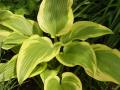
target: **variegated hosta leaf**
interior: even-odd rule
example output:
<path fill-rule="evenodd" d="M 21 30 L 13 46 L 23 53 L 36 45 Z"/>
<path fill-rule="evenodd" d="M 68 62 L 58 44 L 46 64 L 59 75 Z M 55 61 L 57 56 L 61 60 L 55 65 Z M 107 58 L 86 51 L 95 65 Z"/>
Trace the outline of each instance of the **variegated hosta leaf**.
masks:
<path fill-rule="evenodd" d="M 11 34 L 6 37 L 3 41 L 2 48 L 7 50 L 13 48 L 14 46 L 22 44 L 24 40 L 25 40 L 29 37 L 15 32 L 12 32 Z"/>
<path fill-rule="evenodd" d="M 32 27 L 30 23 L 23 17 L 18 15 L 14 15 L 12 16 L 8 19 L 4 20 L 5 21 L 0 22 L 0 24 L 5 26 L 15 31 L 16 32 L 21 33 L 25 35 L 32 35 Z"/>
<path fill-rule="evenodd" d="M 13 13 L 7 10 L 0 10 L 0 22 L 10 18 L 13 14 Z"/>
<path fill-rule="evenodd" d="M 0 63 L 0 82 L 7 81 L 13 78 L 16 78 L 16 67 L 17 59 L 17 55 L 14 55 L 16 56 L 12 56 L 14 57 L 9 61 L 6 63 Z M 35 76 L 39 74 L 45 70 L 47 65 L 46 63 L 41 63 L 40 65 L 36 66 L 32 73 L 31 73 L 30 77 L 31 77 Z"/>
<path fill-rule="evenodd" d="M 38 64 L 34 70 L 32 72 L 30 76 L 31 77 L 41 74 L 47 67 L 47 63 L 40 63 L 42 64 Z"/>
<path fill-rule="evenodd" d="M 35 35 L 31 37 L 25 41 L 23 43 L 18 56 L 17 65 L 17 77 L 20 84 L 31 75 L 32 71 L 34 70 L 37 65 L 43 62 L 47 62 L 49 61 L 58 54 L 60 47 L 60 45 L 58 44 L 53 45 L 50 39 L 46 37 L 40 37 L 36 35 Z"/>
<path fill-rule="evenodd" d="M 6 63 L 0 63 L 0 82 L 9 80 L 16 77 L 16 64 L 17 56 L 14 56 L 11 60 Z"/>
<path fill-rule="evenodd" d="M 18 33 L 19 33 L 29 36 L 33 34 L 34 32 L 34 28 L 36 30 L 37 29 L 35 23 L 32 22 L 32 23 L 26 19 L 22 16 L 13 14 L 9 16 L 10 15 L 6 15 L 6 13 L 10 12 L 6 10 L 3 11 L 0 11 L 0 21 L 0 25 L 6 26 L 7 27 Z M 4 16 L 4 19 L 2 18 L 1 17 Z M 4 15 L 5 13 L 5 17 Z"/>
<path fill-rule="evenodd" d="M 70 29 L 73 23 L 73 15 L 71 5 L 72 7 L 73 0 L 43 0 L 40 6 L 40 9 L 39 10 L 37 20 L 38 18 L 38 22 L 42 30 L 47 33 L 52 34 L 50 35 L 54 38 L 55 36 L 59 36 L 67 33 Z"/>
<path fill-rule="evenodd" d="M 97 70 L 95 76 L 94 76 L 89 73 L 88 74 L 94 78 L 98 80 L 105 81 L 110 81 L 115 83 L 120 84 L 120 51 L 116 50 L 117 49 L 112 49 L 104 45 L 98 44 L 97 45 L 93 45 L 93 49 L 95 50 L 97 61 Z"/>
<path fill-rule="evenodd" d="M 0 42 L 4 42 L 3 41 L 7 36 L 11 34 L 12 30 L 11 30 L 8 28 L 1 25 L 0 26 Z"/>
<path fill-rule="evenodd" d="M 60 81 L 60 78 L 57 76 L 49 76 L 45 81 L 45 85 L 44 83 L 45 87 L 44 85 L 44 90 L 82 90 L 82 86 L 81 82 L 77 76 L 72 73 L 68 72 L 66 72 L 62 74 L 62 77 Z"/>
<path fill-rule="evenodd" d="M 89 43 L 85 42 L 74 42 L 70 43 L 64 47 L 63 52 L 60 53 L 57 57 L 58 61 L 64 65 L 72 67 L 78 65 L 82 66 L 86 71 L 92 74 L 94 74 L 96 69 L 96 58 L 93 50 L 90 46 Z"/>
<path fill-rule="evenodd" d="M 70 32 L 63 36 L 62 35 L 61 41 L 65 43 L 69 41 L 71 41 L 77 39 L 81 40 L 85 40 L 89 38 L 93 38 L 107 34 L 112 34 L 112 31 L 108 28 L 99 24 L 93 22 L 87 21 L 81 21 L 74 23 L 74 24 Z"/>

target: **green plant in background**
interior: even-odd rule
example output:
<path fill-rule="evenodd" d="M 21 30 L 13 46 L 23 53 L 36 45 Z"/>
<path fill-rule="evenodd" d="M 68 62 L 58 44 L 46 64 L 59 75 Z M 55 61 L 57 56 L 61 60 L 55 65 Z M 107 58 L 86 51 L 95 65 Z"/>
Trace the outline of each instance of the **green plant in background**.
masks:
<path fill-rule="evenodd" d="M 11 80 L 10 80 L 7 82 L 1 82 L 0 85 L 0 90 L 13 90 L 14 87 L 15 89 L 15 84 L 18 82 L 13 79 Z"/>
<path fill-rule="evenodd" d="M 88 21 L 80 21 L 73 23 L 74 20 L 72 8 L 73 0 L 43 0 L 40 6 L 37 19 L 38 23 L 34 21 L 26 19 L 22 16 L 14 14 L 9 11 L 3 10 L 0 11 L 0 41 L 2 45 L 2 49 L 8 50 L 10 49 L 16 53 L 11 60 L 5 63 L 0 63 L 0 82 L 9 80 L 13 78 L 17 78 L 20 85 L 28 78 L 35 77 L 33 76 L 39 75 L 44 83 L 44 90 L 82 90 L 82 84 L 80 80 L 74 73 L 70 72 L 62 72 L 63 65 L 69 67 L 75 67 L 73 66 L 83 67 L 86 73 L 93 78 L 102 81 L 108 81 L 113 82 L 120 85 L 120 74 L 119 70 L 120 66 L 119 67 L 120 61 L 120 53 L 117 49 L 113 49 L 105 45 L 101 44 L 90 44 L 86 39 L 94 38 L 108 34 L 113 34 L 111 30 L 106 27 L 96 23 Z M 43 31 L 49 35 L 50 37 L 44 36 Z M 50 65 L 53 69 L 51 70 L 48 68 Z M 52 62 L 54 65 L 52 66 L 50 62 Z M 57 66 L 53 67 L 56 63 Z M 55 61 L 59 61 L 59 64 Z"/>

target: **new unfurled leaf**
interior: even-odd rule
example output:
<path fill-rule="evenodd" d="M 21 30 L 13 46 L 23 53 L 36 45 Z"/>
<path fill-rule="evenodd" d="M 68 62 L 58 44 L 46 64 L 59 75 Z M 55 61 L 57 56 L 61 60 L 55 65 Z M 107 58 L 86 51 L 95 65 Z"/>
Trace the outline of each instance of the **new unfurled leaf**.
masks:
<path fill-rule="evenodd" d="M 43 0 L 40 6 L 40 9 L 39 10 L 37 19 L 40 26 L 43 31 L 50 34 L 54 39 L 55 36 L 59 36 L 67 33 L 70 29 L 73 23 L 73 15 L 71 5 L 72 7 L 73 0 Z"/>
<path fill-rule="evenodd" d="M 117 49 L 112 49 L 104 45 L 98 44 L 94 45 L 93 44 L 94 51 L 95 49 L 97 64 L 97 70 L 95 76 L 94 76 L 89 73 L 88 74 L 94 78 L 101 81 L 110 81 L 115 83 L 120 84 L 120 51 L 116 50 Z"/>
<path fill-rule="evenodd" d="M 44 85 L 44 90 L 82 90 L 82 86 L 81 82 L 77 76 L 72 73 L 68 72 L 66 72 L 62 74 L 62 78 L 61 79 L 57 76 L 49 76 L 45 81 L 45 85 L 44 83 L 45 87 Z"/>
<path fill-rule="evenodd" d="M 0 42 L 4 42 L 3 41 L 7 36 L 11 34 L 12 30 L 8 29 L 10 28 L 5 27 L 2 25 L 0 25 Z"/>
<path fill-rule="evenodd" d="M 0 82 L 6 81 L 16 77 L 16 64 L 17 60 L 17 56 L 18 55 L 14 56 L 11 60 L 6 63 L 0 63 Z"/>
<path fill-rule="evenodd" d="M 77 39 L 81 40 L 85 40 L 89 38 L 93 38 L 105 35 L 106 34 L 112 34 L 112 31 L 108 28 L 99 24 L 93 22 L 87 21 L 81 21 L 74 23 L 70 32 L 63 36 L 62 35 L 61 41 L 65 43 L 69 41 L 76 40 Z"/>
<path fill-rule="evenodd" d="M 20 84 L 31 75 L 32 71 L 34 70 L 37 65 L 43 62 L 47 62 L 49 61 L 58 54 L 60 46 L 57 44 L 54 46 L 49 38 L 45 37 L 40 37 L 37 35 L 35 35 L 31 37 L 25 41 L 24 42 L 21 48 L 18 56 L 17 65 L 17 77 Z"/>
<path fill-rule="evenodd" d="M 32 72 L 30 76 L 31 77 L 41 74 L 47 67 L 47 63 L 40 63 L 42 64 L 38 64 L 34 70 Z"/>
<path fill-rule="evenodd" d="M 82 66 L 85 70 L 91 72 L 89 73 L 94 74 L 96 67 L 96 58 L 93 50 L 90 46 L 89 43 L 85 42 L 73 42 L 71 43 L 70 43 L 64 47 L 63 52 L 60 53 L 57 57 L 58 61 L 64 65 L 72 67 L 78 65 Z"/>

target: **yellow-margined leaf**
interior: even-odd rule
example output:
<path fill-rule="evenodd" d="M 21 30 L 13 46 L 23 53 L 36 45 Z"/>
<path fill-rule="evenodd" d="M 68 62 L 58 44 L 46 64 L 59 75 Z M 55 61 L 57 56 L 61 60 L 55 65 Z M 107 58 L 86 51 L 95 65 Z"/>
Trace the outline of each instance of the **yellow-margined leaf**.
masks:
<path fill-rule="evenodd" d="M 46 69 L 44 72 L 40 73 L 40 76 L 43 82 L 44 84 L 45 82 L 45 80 L 50 76 L 56 76 L 60 70 L 61 66 L 59 66 L 54 70 Z"/>
<path fill-rule="evenodd" d="M 25 19 L 23 16 L 19 15 L 13 14 L 9 11 L 7 10 L 3 10 L 5 11 L 0 11 L 0 25 L 2 25 L 14 31 L 15 32 L 29 36 L 37 32 L 38 32 L 39 35 L 41 33 L 42 35 L 42 33 L 39 27 L 38 28 L 38 24 L 35 22 L 34 21 Z M 10 12 L 10 16 L 9 14 Z"/>
<path fill-rule="evenodd" d="M 94 74 L 96 70 L 96 58 L 95 54 L 93 50 L 89 44 L 90 43 L 84 42 L 72 42 L 68 44 L 69 45 L 64 46 L 63 52 L 62 52 L 58 55 L 57 56 L 58 61 L 64 65 L 67 66 L 72 67 L 78 65 L 82 66 L 84 69 L 93 75 L 94 75 Z"/>
<path fill-rule="evenodd" d="M 87 21 L 81 21 L 74 23 L 70 32 L 63 36 L 62 35 L 61 41 L 65 43 L 69 41 L 76 40 L 77 39 L 81 40 L 85 40 L 89 38 L 93 38 L 108 34 L 112 34 L 112 30 L 111 30 L 108 28 L 99 24 L 93 22 Z"/>
<path fill-rule="evenodd" d="M 17 74 L 16 76 L 16 69 L 17 59 L 17 55 L 13 56 L 11 60 L 5 63 L 0 63 L 0 82 L 7 81 L 13 78 L 16 78 Z M 46 69 L 47 65 L 46 63 L 42 63 L 38 65 L 37 65 L 33 71 L 30 76 L 31 77 L 35 76 L 41 73 Z"/>
<path fill-rule="evenodd" d="M 31 75 L 32 72 L 38 64 L 45 62 L 48 62 L 49 61 L 57 55 L 59 51 L 60 47 L 60 45 L 58 44 L 53 45 L 50 39 L 46 37 L 40 37 L 37 35 L 33 35 L 35 36 L 32 36 L 28 39 L 24 41 L 19 53 L 17 63 L 17 77 L 20 84 Z"/>
<path fill-rule="evenodd" d="M 95 51 L 96 54 L 97 66 L 96 74 L 94 76 L 89 73 L 88 74 L 92 77 L 98 80 L 103 81 L 108 81 L 113 82 L 119 84 L 120 84 L 120 51 L 116 50 L 117 49 L 112 49 L 104 45 L 100 44 L 97 44 L 92 46 Z"/>
<path fill-rule="evenodd" d="M 11 34 L 6 37 L 3 41 L 2 48 L 6 50 L 10 49 L 18 45 L 21 45 L 23 42 L 25 40 L 29 37 L 15 32 L 12 32 Z"/>
<path fill-rule="evenodd" d="M 59 36 L 67 33 L 70 29 L 73 23 L 73 14 L 71 6 L 72 6 L 73 0 L 43 0 L 40 6 L 40 9 L 39 10 L 37 20 L 38 18 L 38 22 L 42 30 L 47 33 L 52 34 L 50 35 L 54 38 L 55 36 Z"/>
<path fill-rule="evenodd" d="M 47 67 L 47 63 L 42 63 L 38 64 L 34 70 L 32 72 L 30 76 L 31 77 L 35 76 L 42 73 Z"/>
<path fill-rule="evenodd" d="M 11 60 L 6 63 L 0 63 L 0 82 L 6 81 L 16 77 L 16 65 L 17 55 L 15 55 Z"/>

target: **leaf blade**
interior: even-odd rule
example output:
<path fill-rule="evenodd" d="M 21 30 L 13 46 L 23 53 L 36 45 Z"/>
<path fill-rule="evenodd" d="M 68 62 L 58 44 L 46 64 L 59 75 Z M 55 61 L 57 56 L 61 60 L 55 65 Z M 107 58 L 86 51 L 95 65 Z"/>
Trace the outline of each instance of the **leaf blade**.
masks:
<path fill-rule="evenodd" d="M 73 0 L 43 0 L 41 5 L 40 6 L 40 7 L 37 19 L 40 26 L 43 31 L 47 33 L 51 34 L 52 37 L 59 36 L 68 32 L 73 23 L 73 15 L 71 5 L 72 7 Z"/>
<path fill-rule="evenodd" d="M 62 42 L 66 42 L 78 39 L 81 40 L 87 40 L 89 38 L 93 38 L 108 34 L 113 34 L 111 30 L 108 28 L 99 24 L 93 22 L 87 21 L 81 21 L 74 23 L 72 29 L 70 30 L 72 31 L 62 37 L 61 40 Z"/>
<path fill-rule="evenodd" d="M 3 41 L 2 48 L 6 50 L 10 49 L 18 45 L 21 45 L 23 42 L 25 40 L 29 37 L 15 32 L 13 32 L 7 36 Z"/>
<path fill-rule="evenodd" d="M 16 56 L 12 56 L 14 57 L 9 61 L 6 63 L 0 63 L 0 82 L 5 81 L 7 81 L 11 79 L 16 77 L 16 65 L 17 59 L 17 55 L 14 55 Z"/>
<path fill-rule="evenodd" d="M 66 66 L 72 67 L 78 65 L 82 66 L 85 70 L 90 72 L 90 73 L 94 75 L 94 74 L 96 70 L 96 57 L 93 50 L 87 42 L 71 42 L 71 44 L 70 42 L 68 46 L 67 44 L 64 48 L 62 53 L 61 53 L 57 56 L 57 60 L 62 64 Z"/>
<path fill-rule="evenodd" d="M 100 44 L 95 44 L 97 45 L 93 45 L 94 51 L 95 49 L 97 64 L 97 70 L 95 76 L 92 75 L 88 73 L 88 75 L 89 75 L 94 78 L 101 81 L 106 81 L 113 82 L 117 84 L 120 84 L 120 76 L 119 78 L 120 74 L 119 70 L 120 66 L 120 52 L 118 50 L 114 49 L 112 49 L 104 45 Z"/>
<path fill-rule="evenodd" d="M 20 84 L 26 79 L 28 78 L 36 66 L 41 63 L 50 61 L 52 58 L 56 56 L 56 55 L 59 51 L 59 47 L 55 47 L 54 49 L 54 46 L 51 41 L 51 40 L 46 37 L 40 37 L 36 35 L 34 35 L 24 42 L 21 48 L 18 56 L 17 65 L 17 77 Z"/>

